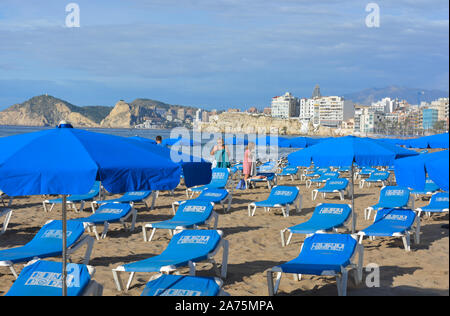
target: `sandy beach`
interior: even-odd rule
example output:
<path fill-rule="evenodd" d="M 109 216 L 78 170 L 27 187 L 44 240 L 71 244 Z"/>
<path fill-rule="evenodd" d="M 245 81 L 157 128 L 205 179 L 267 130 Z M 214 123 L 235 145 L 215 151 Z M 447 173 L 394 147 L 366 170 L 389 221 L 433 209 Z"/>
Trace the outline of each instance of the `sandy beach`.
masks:
<path fill-rule="evenodd" d="M 280 210 L 272 210 L 268 213 L 258 208 L 254 217 L 248 217 L 247 205 L 251 202 L 265 199 L 268 195 L 269 191 L 266 185 L 261 183 L 254 189 L 233 191 L 233 202 L 229 213 L 224 213 L 220 206 L 215 206 L 220 218 L 218 226 L 230 244 L 228 270 L 228 275 L 224 283 L 224 290 L 234 296 L 264 296 L 268 294 L 265 271 L 272 267 L 295 258 L 298 254 L 304 237 L 300 235 L 294 236 L 291 244 L 283 248 L 280 241 L 280 230 L 308 220 L 317 204 L 325 202 L 350 204 L 351 200 L 340 201 L 337 195 L 330 195 L 324 200 L 320 195 L 315 202 L 311 200 L 311 188 L 306 188 L 304 182 L 298 180 L 292 181 L 286 176 L 278 184 L 299 186 L 303 197 L 303 207 L 300 213 L 292 212 L 288 218 L 283 217 Z M 363 283 L 357 287 L 349 278 L 348 295 L 449 295 L 449 230 L 440 227 L 444 224 L 448 224 L 448 215 L 435 215 L 430 219 L 422 217 L 421 224 L 421 245 L 412 244 L 410 253 L 404 251 L 401 238 L 380 238 L 373 241 L 364 239 L 364 267 L 373 262 L 380 267 L 380 288 L 369 288 Z M 144 242 L 141 228 L 146 223 L 164 220 L 172 218 L 171 205 L 173 201 L 185 199 L 185 188 L 181 184 L 172 196 L 167 192 L 161 192 L 156 202 L 156 208 L 151 211 L 140 205 L 136 207 L 138 211 L 137 224 L 134 232 L 127 232 L 118 224 L 112 224 L 106 239 L 95 242 L 90 264 L 96 268 L 94 279 L 105 287 L 103 294 L 111 296 L 122 295 L 139 296 L 151 274 L 141 273 L 137 274 L 129 292 L 118 292 L 115 287 L 111 270 L 119 265 L 145 259 L 161 253 L 169 242 L 170 235 L 165 230 L 158 230 L 152 242 Z M 45 213 L 42 206 L 43 197 L 25 197 L 15 199 L 13 205 L 14 213 L 6 233 L 0 237 L 0 250 L 23 245 L 32 239 L 45 222 L 52 219 L 61 219 L 61 205 L 57 206 L 51 213 Z M 292 277 L 285 275 L 281 282 L 279 295 L 337 295 L 335 278 L 305 276 L 301 282 L 294 281 Z M 378 202 L 380 186 L 361 189 L 356 185 L 355 208 L 358 216 L 357 231 L 366 227 L 372 222 L 364 220 L 363 209 Z M 0 295 L 4 295 L 15 280 L 8 268 L 0 267 Z M 200 263 L 197 267 L 199 276 L 216 276 L 215 271 L 210 263 Z M 92 210 L 87 207 L 79 213 L 69 210 L 67 219 L 90 216 Z M 428 204 L 428 200 L 419 199 L 415 202 L 417 207 Z M 82 251 L 72 257 L 74 262 L 80 262 Z M 180 274 L 188 274 L 188 269 L 180 269 Z M 221 262 L 221 250 L 216 261 Z M 22 265 L 17 265 L 18 272 L 22 269 Z M 61 258 L 49 258 L 56 261 Z"/>

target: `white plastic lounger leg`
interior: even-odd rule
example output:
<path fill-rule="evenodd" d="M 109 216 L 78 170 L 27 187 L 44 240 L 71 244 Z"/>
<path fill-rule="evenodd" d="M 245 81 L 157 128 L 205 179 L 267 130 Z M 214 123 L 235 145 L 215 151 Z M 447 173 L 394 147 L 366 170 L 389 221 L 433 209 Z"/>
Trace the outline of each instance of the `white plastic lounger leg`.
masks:
<path fill-rule="evenodd" d="M 106 237 L 109 226 L 109 223 L 108 222 L 104 222 L 104 227 L 101 237 L 101 239 L 105 239 Z"/>
<path fill-rule="evenodd" d="M 123 271 L 119 271 L 115 269 L 113 269 L 112 272 L 115 283 L 118 291 L 122 291 L 124 287 L 123 286 L 123 282 L 121 278 L 120 273 Z"/>
<path fill-rule="evenodd" d="M 12 211 L 11 209 L 7 209 L 2 211 L 5 217 L 2 228 L 0 231 L 0 235 L 2 235 L 6 230 L 10 221 L 12 215 Z"/>
<path fill-rule="evenodd" d="M 285 247 L 286 246 L 285 239 L 285 233 L 287 230 L 288 229 L 284 229 L 280 231 L 281 237 L 281 243 L 282 247 Z"/>
<path fill-rule="evenodd" d="M 69 249 L 67 254 L 70 255 L 75 252 L 85 244 L 87 244 L 87 247 L 83 261 L 83 264 L 88 265 L 92 251 L 94 243 L 94 239 L 90 236 L 83 236 L 74 246 Z"/>
<path fill-rule="evenodd" d="M 196 263 L 191 261 L 188 262 L 189 270 L 189 275 L 191 276 L 195 276 L 196 272 Z"/>
<path fill-rule="evenodd" d="M 415 238 L 415 242 L 416 244 L 420 244 L 420 227 L 421 229 L 420 217 L 416 217 L 416 221 Z"/>
<path fill-rule="evenodd" d="M 403 242 L 405 250 L 405 251 L 409 252 L 410 250 L 410 235 L 408 232 L 403 236 L 402 237 Z"/>
<path fill-rule="evenodd" d="M 130 287 L 134 277 L 135 273 L 136 272 L 131 272 L 126 287 L 126 291 L 128 291 Z"/>

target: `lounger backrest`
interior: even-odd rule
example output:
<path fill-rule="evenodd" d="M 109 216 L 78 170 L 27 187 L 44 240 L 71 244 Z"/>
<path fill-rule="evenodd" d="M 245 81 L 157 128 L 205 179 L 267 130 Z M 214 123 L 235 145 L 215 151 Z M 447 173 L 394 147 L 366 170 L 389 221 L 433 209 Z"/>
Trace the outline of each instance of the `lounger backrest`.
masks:
<path fill-rule="evenodd" d="M 283 168 L 282 173 L 290 174 L 291 173 L 297 173 L 298 168 L 294 166 L 285 166 L 287 167 Z"/>
<path fill-rule="evenodd" d="M 215 296 L 220 292 L 220 287 L 217 283 L 214 278 L 193 276 L 171 275 L 162 275 L 162 276 L 148 283 L 147 284 L 141 296 Z"/>
<path fill-rule="evenodd" d="M 37 248 L 54 249 L 62 249 L 62 221 L 58 220 L 54 220 L 47 224 L 42 227 L 36 235 L 26 246 L 32 246 Z M 77 222 L 67 221 L 67 245 L 68 247 L 74 244 L 83 234 L 85 229 L 82 222 Z"/>
<path fill-rule="evenodd" d="M 396 186 L 386 186 L 381 190 L 379 203 L 383 204 L 384 207 L 389 208 L 404 207 L 408 205 L 409 200 L 410 196 L 410 192 L 407 188 Z"/>
<path fill-rule="evenodd" d="M 124 194 L 122 198 L 140 199 L 141 200 L 148 198 L 152 192 L 153 191 L 131 191 L 133 192 L 128 192 Z"/>
<path fill-rule="evenodd" d="M 100 182 L 98 181 L 96 181 L 91 189 L 88 193 L 80 195 L 70 195 L 72 196 L 68 197 L 68 200 L 72 200 L 91 199 L 99 195 L 100 189 Z"/>
<path fill-rule="evenodd" d="M 401 227 L 406 228 L 411 227 L 414 223 L 416 217 L 416 213 L 409 209 L 383 209 L 379 211 L 378 210 L 374 223 L 378 223 L 382 222 L 387 225 L 391 227 Z"/>
<path fill-rule="evenodd" d="M 228 194 L 228 191 L 225 189 L 221 189 L 209 188 L 207 189 L 202 191 L 200 195 L 195 199 L 198 200 L 203 200 L 220 201 L 224 199 Z"/>
<path fill-rule="evenodd" d="M 229 173 L 228 169 L 226 168 L 215 168 L 213 169 L 212 170 L 212 176 L 211 181 L 209 185 L 210 186 L 218 188 L 222 188 L 226 187 L 228 181 Z"/>
<path fill-rule="evenodd" d="M 387 180 L 387 178 L 389 178 L 390 173 L 385 171 L 376 171 L 371 173 L 368 179 L 371 180 Z"/>
<path fill-rule="evenodd" d="M 206 221 L 211 215 L 213 208 L 212 203 L 207 201 L 199 201 L 196 199 L 192 200 L 189 200 L 181 204 L 180 205 L 173 219 L 174 221 L 193 220 L 201 222 L 202 221 Z"/>
<path fill-rule="evenodd" d="M 303 264 L 312 264 L 316 265 L 325 264 L 331 264 L 344 266 L 348 265 L 355 251 L 357 242 L 350 234 L 314 234 L 314 235 L 305 239 L 299 258 Z"/>
<path fill-rule="evenodd" d="M 322 174 L 319 179 L 323 180 L 327 180 L 337 178 L 339 177 L 339 173 L 337 172 L 326 172 Z"/>
<path fill-rule="evenodd" d="M 429 206 L 432 206 L 436 208 L 443 209 L 448 209 L 449 207 L 449 193 L 443 192 L 438 192 L 440 193 L 433 194 L 431 197 L 430 201 Z"/>
<path fill-rule="evenodd" d="M 62 279 L 61 275 L 62 267 L 62 262 L 55 262 L 38 260 L 38 261 L 25 267 L 21 272 L 18 278 L 5 296 L 62 296 Z M 76 296 L 81 295 L 91 280 L 87 267 L 84 265 L 69 263 L 67 266 L 67 296 Z"/>
<path fill-rule="evenodd" d="M 316 221 L 327 223 L 331 221 L 340 222 L 345 222 L 349 217 L 351 213 L 351 209 L 349 205 L 345 204 L 325 203 L 318 205 L 315 209 L 313 214 L 311 220 Z"/>
<path fill-rule="evenodd" d="M 269 200 L 275 203 L 280 204 L 288 204 L 293 203 L 296 199 L 299 193 L 299 191 L 297 187 L 291 186 L 277 186 L 273 188 L 272 189 L 268 199 Z"/>
<path fill-rule="evenodd" d="M 191 260 L 202 260 L 207 258 L 207 255 L 215 250 L 221 240 L 221 236 L 217 230 L 183 230 L 183 231 L 173 236 L 166 249 L 161 255 L 172 257 L 188 257 L 193 259 Z"/>
<path fill-rule="evenodd" d="M 112 203 L 102 205 L 98 210 L 96 210 L 94 215 L 109 215 L 107 214 L 113 215 L 116 217 L 122 217 L 129 213 L 130 209 L 132 208 L 130 204 Z"/>
<path fill-rule="evenodd" d="M 424 192 L 431 192 L 435 191 L 439 189 L 439 185 L 438 187 L 434 182 L 434 181 L 429 178 L 427 178 L 425 182 Z"/>
<path fill-rule="evenodd" d="M 340 178 L 338 179 L 328 179 L 323 189 L 342 190 L 346 188 L 349 182 L 348 179 Z"/>
<path fill-rule="evenodd" d="M 274 162 L 270 161 L 272 162 L 267 162 L 260 166 L 259 167 L 259 171 L 264 172 L 268 172 L 273 171 L 276 167 L 276 162 Z"/>

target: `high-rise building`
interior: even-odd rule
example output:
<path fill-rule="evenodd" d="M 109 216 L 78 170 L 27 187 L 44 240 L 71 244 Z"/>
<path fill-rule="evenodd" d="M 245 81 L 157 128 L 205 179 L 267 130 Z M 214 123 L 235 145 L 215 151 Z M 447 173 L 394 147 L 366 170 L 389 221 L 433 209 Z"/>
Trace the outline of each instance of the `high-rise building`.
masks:
<path fill-rule="evenodd" d="M 426 130 L 433 129 L 433 128 L 435 124 L 438 120 L 438 110 L 433 108 L 429 108 L 427 109 L 423 109 L 422 112 L 422 126 L 424 130 Z"/>
<path fill-rule="evenodd" d="M 329 96 L 327 97 L 323 97 L 316 99 L 314 106 L 314 123 L 330 127 L 340 127 L 343 121 L 347 120 L 354 116 L 354 105 L 352 101 L 346 100 L 342 97 L 334 96 Z"/>
<path fill-rule="evenodd" d="M 318 84 L 317 84 L 314 89 L 312 95 L 312 99 L 316 98 L 320 98 L 321 97 L 320 88 Z"/>
<path fill-rule="evenodd" d="M 177 114 L 177 118 L 182 121 L 184 121 L 186 117 L 186 112 L 184 108 L 180 108 L 179 110 L 178 108 Z"/>
<path fill-rule="evenodd" d="M 209 113 L 207 111 L 203 111 L 202 114 L 202 122 L 207 122 L 205 123 L 209 122 Z"/>
<path fill-rule="evenodd" d="M 299 104 L 298 99 L 293 96 L 288 91 L 282 96 L 277 96 L 272 98 L 271 109 L 271 113 L 272 117 L 285 118 L 298 117 L 299 113 Z"/>

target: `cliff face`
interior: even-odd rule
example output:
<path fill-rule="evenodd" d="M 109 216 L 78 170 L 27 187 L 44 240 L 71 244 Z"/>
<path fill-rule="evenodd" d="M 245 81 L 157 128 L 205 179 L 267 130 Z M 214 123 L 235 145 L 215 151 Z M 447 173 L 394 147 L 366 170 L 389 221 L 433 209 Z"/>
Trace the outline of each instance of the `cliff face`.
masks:
<path fill-rule="evenodd" d="M 210 123 L 198 123 L 197 130 L 205 132 L 216 133 L 249 134 L 262 134 L 277 133 L 280 135 L 298 135 L 323 136 L 348 135 L 350 131 L 329 128 L 321 126 L 315 126 L 311 123 L 307 124 L 301 122 L 297 119 L 280 119 L 262 115 L 249 115 L 245 113 L 230 113 L 226 112 L 219 115 L 210 117 Z"/>
<path fill-rule="evenodd" d="M 146 117 L 151 117 L 155 115 L 154 108 L 145 105 L 129 104 L 123 101 L 119 101 L 113 109 L 105 119 L 101 122 L 101 126 L 107 128 L 130 128 L 138 124 L 142 124 Z"/>
<path fill-rule="evenodd" d="M 74 126 L 79 127 L 98 127 L 99 125 L 92 119 L 82 114 L 83 110 L 81 108 L 59 99 L 49 96 L 37 96 L 21 104 L 17 104 L 10 107 L 0 113 L 0 125 L 13 125 L 36 126 L 56 126 L 61 120 L 65 120 L 69 122 Z"/>

